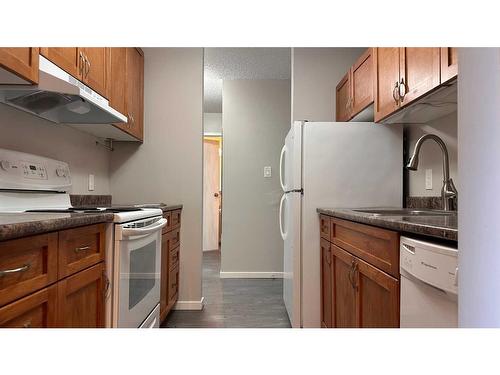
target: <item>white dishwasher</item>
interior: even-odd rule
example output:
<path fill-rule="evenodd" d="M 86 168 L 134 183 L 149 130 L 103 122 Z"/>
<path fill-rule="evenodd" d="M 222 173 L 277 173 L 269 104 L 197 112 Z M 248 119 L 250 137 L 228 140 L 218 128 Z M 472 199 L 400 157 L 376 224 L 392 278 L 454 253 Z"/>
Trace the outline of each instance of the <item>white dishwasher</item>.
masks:
<path fill-rule="evenodd" d="M 458 250 L 453 248 L 413 239 L 401 236 L 400 243 L 401 302 L 400 309 L 400 328 L 450 328 L 458 326 L 458 306 L 457 302 L 458 280 Z"/>

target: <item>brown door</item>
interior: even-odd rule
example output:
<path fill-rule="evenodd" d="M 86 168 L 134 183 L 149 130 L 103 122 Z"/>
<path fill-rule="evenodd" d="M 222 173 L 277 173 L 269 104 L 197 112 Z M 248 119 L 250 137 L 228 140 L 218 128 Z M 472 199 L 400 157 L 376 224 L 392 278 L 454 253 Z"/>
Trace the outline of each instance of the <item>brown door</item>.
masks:
<path fill-rule="evenodd" d="M 453 47 L 440 47 L 441 61 L 441 84 L 451 79 L 456 77 L 458 72 L 458 53 L 457 48 Z"/>
<path fill-rule="evenodd" d="M 333 326 L 337 328 L 353 328 L 358 327 L 357 308 L 356 303 L 357 293 L 353 283 L 353 273 L 354 257 L 345 251 L 335 245 L 331 244 L 333 275 Z"/>
<path fill-rule="evenodd" d="M 108 53 L 107 48 L 101 47 L 93 47 L 91 48 L 87 47 L 82 49 L 85 59 L 83 78 L 84 83 L 101 95 L 107 98 L 107 65 Z"/>
<path fill-rule="evenodd" d="M 71 75 L 78 79 L 82 79 L 82 73 L 83 65 L 81 55 L 80 56 L 81 49 L 76 47 L 52 47 L 48 48 L 41 48 L 40 53 L 53 63 L 61 68 Z"/>
<path fill-rule="evenodd" d="M 342 79 L 338 84 L 336 88 L 336 121 L 343 122 L 349 121 L 351 114 L 351 91 L 350 70 Z"/>
<path fill-rule="evenodd" d="M 160 320 L 162 321 L 166 317 L 166 313 L 169 300 L 168 295 L 169 288 L 168 284 L 169 266 L 169 256 L 170 248 L 169 244 L 170 238 L 170 233 L 162 234 L 161 263 L 161 271 L 160 294 Z"/>
<path fill-rule="evenodd" d="M 399 281 L 393 277 L 365 262 L 356 257 L 354 278 L 358 292 L 358 305 L 359 327 L 364 328 L 395 328 L 399 327 Z"/>
<path fill-rule="evenodd" d="M 38 291 L 1 308 L 0 309 L 0 328 L 52 328 L 56 326 L 56 311 L 57 289 L 56 285 Z"/>
<path fill-rule="evenodd" d="M 142 53 L 136 48 L 127 48 L 127 55 L 126 60 L 127 68 L 126 90 L 127 96 L 126 102 L 127 104 L 128 132 L 141 141 L 143 138 L 143 117 L 144 95 L 143 87 L 144 83 L 144 59 Z"/>
<path fill-rule="evenodd" d="M 400 48 L 395 47 L 391 48 L 373 48 L 374 80 L 374 117 L 376 122 L 381 120 L 399 108 L 399 98 L 397 92 L 400 75 Z"/>
<path fill-rule="evenodd" d="M 126 114 L 126 53 L 126 48 L 122 47 L 113 47 L 108 49 L 108 62 L 109 71 L 107 76 L 108 80 L 108 98 L 110 106 L 123 114 Z"/>
<path fill-rule="evenodd" d="M 57 323 L 58 327 L 77 328 L 95 328 L 104 327 L 104 302 L 106 290 L 104 284 L 104 267 L 102 262 L 96 265 L 64 279 L 57 284 L 58 289 L 57 302 L 58 306 L 57 313 Z"/>
<path fill-rule="evenodd" d="M 0 66 L 6 69 L 24 79 L 34 84 L 38 83 L 39 71 L 39 49 L 31 47 L 25 47 L 21 48 L 0 48 Z"/>
<path fill-rule="evenodd" d="M 332 328 L 333 326 L 332 322 L 333 296 L 333 287 L 332 258 L 330 244 L 326 239 L 321 239 L 320 245 L 321 247 L 321 258 L 322 262 L 321 267 L 321 324 L 322 328 Z"/>
<path fill-rule="evenodd" d="M 373 102 L 373 67 L 372 48 L 368 48 L 366 52 L 361 56 L 353 66 L 351 70 L 351 78 L 352 116 L 354 116 L 363 110 Z"/>
<path fill-rule="evenodd" d="M 218 140 L 210 139 L 204 139 L 203 184 L 203 251 L 216 250 L 219 248 L 219 211 L 220 189 L 219 185 L 220 181 L 220 144 Z"/>
<path fill-rule="evenodd" d="M 402 98 L 401 102 L 403 106 L 422 96 L 440 84 L 440 48 L 408 48 L 402 47 L 400 50 L 400 84 L 401 86 L 400 91 Z"/>

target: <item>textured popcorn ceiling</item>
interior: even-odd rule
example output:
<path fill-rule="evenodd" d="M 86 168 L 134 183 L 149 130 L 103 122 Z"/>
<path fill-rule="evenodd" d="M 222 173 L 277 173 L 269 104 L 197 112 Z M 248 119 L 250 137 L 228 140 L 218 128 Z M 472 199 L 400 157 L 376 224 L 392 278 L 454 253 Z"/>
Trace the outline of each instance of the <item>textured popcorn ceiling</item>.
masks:
<path fill-rule="evenodd" d="M 249 79 L 290 79 L 291 73 L 291 52 L 290 48 L 205 48 L 204 65 L 204 112 L 218 113 L 222 112 L 222 80 Z"/>

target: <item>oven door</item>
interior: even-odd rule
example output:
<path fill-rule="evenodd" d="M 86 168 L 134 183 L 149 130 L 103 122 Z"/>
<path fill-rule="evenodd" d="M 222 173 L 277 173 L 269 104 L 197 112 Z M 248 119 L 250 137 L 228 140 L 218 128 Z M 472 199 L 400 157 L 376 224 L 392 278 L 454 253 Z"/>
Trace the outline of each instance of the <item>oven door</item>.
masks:
<path fill-rule="evenodd" d="M 119 264 L 119 274 L 115 276 L 118 281 L 118 307 L 117 327 L 138 328 L 157 306 L 160 300 L 161 247 L 161 231 L 168 221 L 160 216 L 118 225 L 115 226 L 115 249 Z"/>

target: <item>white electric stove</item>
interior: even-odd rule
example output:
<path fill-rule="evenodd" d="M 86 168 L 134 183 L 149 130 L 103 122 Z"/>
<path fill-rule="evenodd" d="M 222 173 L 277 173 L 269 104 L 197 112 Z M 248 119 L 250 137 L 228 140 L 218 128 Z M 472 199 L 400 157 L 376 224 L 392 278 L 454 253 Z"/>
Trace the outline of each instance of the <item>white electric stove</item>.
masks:
<path fill-rule="evenodd" d="M 43 157 L 10 150 L 0 149 L 0 213 L 23 213 L 28 216 L 33 215 L 37 217 L 42 213 L 49 220 L 52 214 L 63 215 L 81 214 L 114 213 L 113 224 L 108 225 L 106 252 L 106 269 L 111 278 L 111 295 L 106 304 L 106 327 L 146 328 L 159 327 L 160 278 L 161 266 L 161 230 L 167 223 L 167 219 L 162 217 L 162 210 L 158 208 L 142 208 L 135 206 L 86 207 L 72 207 L 69 192 L 72 186 L 69 165 L 64 162 Z"/>

